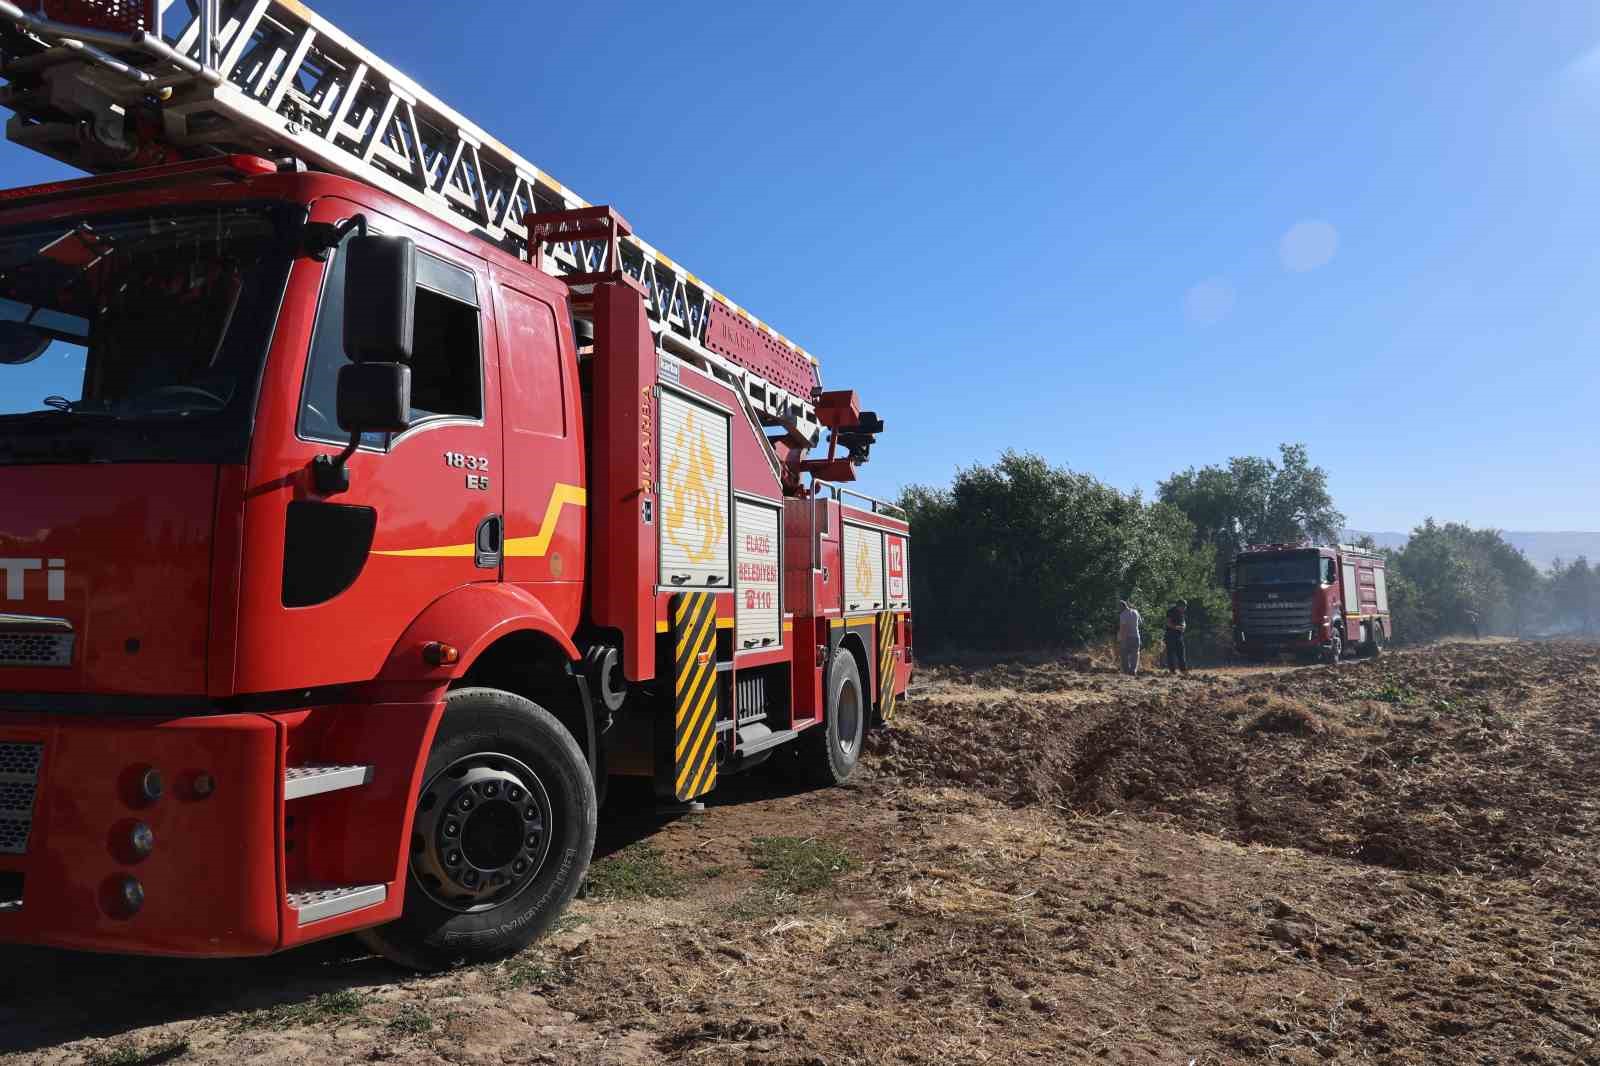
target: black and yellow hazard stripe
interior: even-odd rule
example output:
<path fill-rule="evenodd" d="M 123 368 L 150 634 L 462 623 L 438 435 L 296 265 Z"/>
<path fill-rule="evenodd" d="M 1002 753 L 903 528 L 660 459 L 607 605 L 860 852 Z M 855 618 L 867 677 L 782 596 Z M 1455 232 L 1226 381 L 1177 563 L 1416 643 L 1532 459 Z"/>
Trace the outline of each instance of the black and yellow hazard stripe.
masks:
<path fill-rule="evenodd" d="M 683 592 L 672 597 L 671 611 L 674 651 L 675 718 L 673 772 L 674 794 L 679 801 L 688 801 L 711 791 L 717 780 L 716 760 L 718 685 L 716 654 L 717 621 L 715 595 L 709 592 Z"/>
<path fill-rule="evenodd" d="M 896 653 L 896 620 L 893 612 L 885 611 L 876 616 L 878 647 L 878 678 L 879 682 L 878 705 L 880 718 L 884 723 L 892 720 L 896 707 L 897 660 Z"/>

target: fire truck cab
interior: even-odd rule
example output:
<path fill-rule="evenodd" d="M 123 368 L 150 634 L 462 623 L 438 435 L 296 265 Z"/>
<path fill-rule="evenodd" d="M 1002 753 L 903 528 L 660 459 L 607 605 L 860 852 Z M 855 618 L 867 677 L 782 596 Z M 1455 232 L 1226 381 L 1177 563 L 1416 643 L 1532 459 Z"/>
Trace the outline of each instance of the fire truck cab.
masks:
<path fill-rule="evenodd" d="M 1257 659 L 1288 653 L 1304 657 L 1319 656 L 1332 663 L 1353 654 L 1378 655 L 1392 635 L 1383 556 L 1356 547 L 1271 544 L 1248 546 L 1238 554 L 1228 576 L 1232 598 L 1235 649 L 1243 657 Z"/>
<path fill-rule="evenodd" d="M 844 455 L 809 461 L 793 434 L 767 423 L 713 363 L 664 347 L 639 282 L 612 262 L 575 283 L 481 239 L 360 180 L 237 155 L 0 193 L 0 758 L 0 940 L 92 950 L 204 956 L 262 954 L 358 929 L 391 958 L 425 969 L 513 953 L 545 929 L 580 887 L 608 779 L 642 777 L 664 803 L 693 801 L 727 775 L 770 761 L 814 783 L 837 783 L 852 773 L 868 730 L 890 719 L 912 671 L 907 524 L 895 508 L 817 478 L 850 471 Z M 858 459 L 882 424 L 845 391 L 817 396 L 818 419 Z M 626 232 L 614 211 L 554 222 L 569 235 Z"/>

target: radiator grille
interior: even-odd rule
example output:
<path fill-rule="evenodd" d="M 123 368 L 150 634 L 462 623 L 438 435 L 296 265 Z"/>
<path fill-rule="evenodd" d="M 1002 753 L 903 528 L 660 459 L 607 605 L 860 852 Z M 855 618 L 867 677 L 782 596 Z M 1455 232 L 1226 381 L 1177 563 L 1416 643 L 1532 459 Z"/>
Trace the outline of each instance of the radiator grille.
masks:
<path fill-rule="evenodd" d="M 0 632 L 0 666 L 22 666 L 65 667 L 71 665 L 75 635 L 70 633 Z"/>
<path fill-rule="evenodd" d="M 42 744 L 0 742 L 0 854 L 22 854 L 26 852 L 32 823 L 39 769 L 42 758 Z"/>
<path fill-rule="evenodd" d="M 1306 637 L 1311 627 L 1312 604 L 1310 600 L 1298 601 L 1263 601 L 1244 605 L 1242 622 L 1246 635 L 1250 637 Z"/>

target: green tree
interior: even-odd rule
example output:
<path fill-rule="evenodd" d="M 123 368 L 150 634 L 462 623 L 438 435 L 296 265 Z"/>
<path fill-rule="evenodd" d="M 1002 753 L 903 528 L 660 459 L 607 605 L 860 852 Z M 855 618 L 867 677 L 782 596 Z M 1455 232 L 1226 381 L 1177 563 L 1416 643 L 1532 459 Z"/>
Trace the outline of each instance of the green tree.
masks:
<path fill-rule="evenodd" d="M 1254 543 L 1296 543 L 1306 540 L 1327 544 L 1336 543 L 1345 518 L 1333 505 L 1325 469 L 1311 464 L 1304 444 L 1281 444 L 1279 462 L 1259 457 L 1233 457 L 1226 466 L 1191 467 L 1159 483 L 1158 499 L 1179 508 L 1195 526 L 1195 543 L 1213 548 L 1219 574 L 1226 569 L 1242 546 Z"/>
<path fill-rule="evenodd" d="M 1585 634 L 1593 634 L 1600 622 L 1600 568 L 1591 567 L 1586 558 L 1581 556 L 1570 564 L 1565 564 L 1559 559 L 1554 561 L 1548 574 L 1548 620 L 1556 631 L 1575 631 Z"/>
<path fill-rule="evenodd" d="M 1426 640 L 1465 629 L 1472 614 L 1478 615 L 1481 626 L 1491 632 L 1519 634 L 1534 621 L 1542 597 L 1543 583 L 1537 569 L 1495 529 L 1474 529 L 1462 523 L 1439 524 L 1430 518 L 1414 529 L 1404 548 L 1390 553 L 1390 599 L 1397 635 L 1406 640 Z M 1395 588 L 1397 577 L 1404 587 Z"/>
<path fill-rule="evenodd" d="M 1225 600 L 1213 585 L 1209 553 L 1195 549 L 1193 526 L 1175 506 L 1146 504 L 1137 493 L 1125 494 L 1090 476 L 1052 465 L 1037 455 L 1006 452 L 994 466 L 974 466 L 958 472 L 950 488 L 911 487 L 901 495 L 913 528 L 911 572 L 919 644 L 929 648 L 1019 649 L 1081 643 L 1114 630 L 1118 598 L 1131 598 L 1156 625 L 1171 599 L 1189 598 L 1196 635 L 1225 624 Z"/>

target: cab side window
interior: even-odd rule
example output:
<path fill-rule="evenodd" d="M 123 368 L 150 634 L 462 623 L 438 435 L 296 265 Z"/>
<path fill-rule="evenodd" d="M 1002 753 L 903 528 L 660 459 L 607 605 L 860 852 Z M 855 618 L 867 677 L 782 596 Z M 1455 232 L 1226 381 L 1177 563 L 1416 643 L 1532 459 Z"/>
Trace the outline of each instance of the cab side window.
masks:
<path fill-rule="evenodd" d="M 483 418 L 483 384 L 481 327 L 474 273 L 419 250 L 412 371 L 412 425 L 436 418 Z M 343 444 L 350 438 L 337 424 L 337 379 L 339 368 L 349 363 L 343 348 L 344 286 L 344 257 L 337 248 L 331 253 L 308 359 L 296 432 L 304 439 Z M 363 445 L 384 448 L 390 438 L 383 434 L 366 434 Z"/>
<path fill-rule="evenodd" d="M 1322 559 L 1323 573 L 1322 580 L 1323 584 L 1330 584 L 1334 583 L 1336 579 L 1335 572 L 1335 564 L 1334 560 L 1327 558 Z"/>
<path fill-rule="evenodd" d="M 417 267 L 418 283 L 415 311 L 415 334 L 412 363 L 412 424 L 434 417 L 481 418 L 483 413 L 481 347 L 475 278 L 471 272 L 419 252 Z"/>

